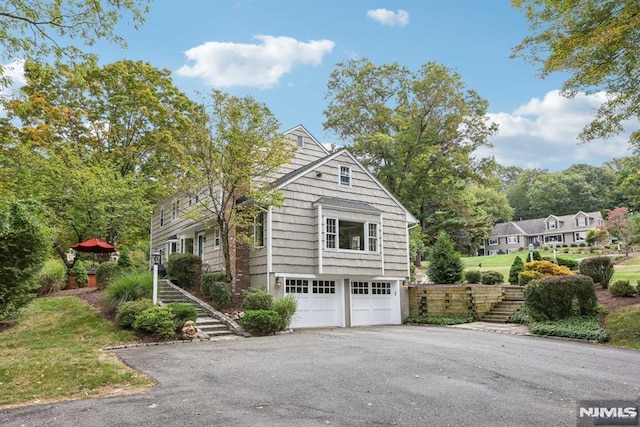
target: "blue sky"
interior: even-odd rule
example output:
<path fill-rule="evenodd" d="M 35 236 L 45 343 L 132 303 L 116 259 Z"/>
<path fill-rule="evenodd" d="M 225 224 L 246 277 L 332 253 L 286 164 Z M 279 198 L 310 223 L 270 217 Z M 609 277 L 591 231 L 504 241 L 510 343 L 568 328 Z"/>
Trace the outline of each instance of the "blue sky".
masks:
<path fill-rule="evenodd" d="M 154 66 L 173 71 L 175 84 L 196 100 L 196 91 L 206 92 L 214 87 L 239 96 L 250 95 L 269 106 L 285 130 L 302 123 L 320 142 L 342 144 L 332 133 L 323 130 L 326 86 L 329 75 L 339 61 L 365 57 L 378 64 L 396 62 L 415 70 L 428 61 L 435 61 L 458 71 L 468 88 L 475 90 L 489 102 L 490 117 L 500 125 L 499 134 L 493 139 L 494 149 L 481 151 L 480 156 L 493 155 L 502 164 L 560 170 L 574 163 L 600 164 L 613 158 L 628 155 L 625 134 L 608 141 L 577 145 L 576 135 L 588 121 L 604 96 L 579 96 L 572 100 L 563 99 L 558 93 L 564 76 L 556 75 L 543 80 L 536 77 L 536 67 L 521 60 L 508 58 L 512 49 L 527 33 L 528 25 L 520 13 L 511 7 L 508 0 L 399 0 L 393 1 L 327 0 L 157 0 L 151 3 L 146 22 L 137 32 L 122 24 L 117 31 L 129 41 L 127 50 L 101 43 L 89 49 L 99 55 L 103 64 L 124 58 L 149 61 Z"/>

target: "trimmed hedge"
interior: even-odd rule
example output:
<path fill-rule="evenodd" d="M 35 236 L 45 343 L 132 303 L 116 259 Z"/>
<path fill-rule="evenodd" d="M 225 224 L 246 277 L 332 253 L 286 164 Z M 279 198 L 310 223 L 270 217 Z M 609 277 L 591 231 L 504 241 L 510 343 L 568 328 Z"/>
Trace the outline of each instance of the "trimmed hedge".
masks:
<path fill-rule="evenodd" d="M 545 260 L 537 261 L 529 262 L 525 263 L 525 271 L 535 271 L 541 273 L 545 275 L 571 275 L 572 273 L 569 268 L 564 266 L 560 266 L 550 261 Z"/>
<path fill-rule="evenodd" d="M 563 266 L 567 267 L 571 270 L 576 272 L 579 268 L 580 263 L 576 260 L 560 258 L 558 258 L 560 257 L 556 258 L 556 261 L 559 266 Z"/>
<path fill-rule="evenodd" d="M 466 282 L 472 284 L 480 283 L 480 282 L 482 278 L 482 272 L 479 270 L 467 270 L 469 271 L 465 271 L 464 275 L 465 279 Z"/>
<path fill-rule="evenodd" d="M 536 271 L 524 271 L 518 274 L 518 283 L 521 287 L 526 285 L 533 280 L 539 279 L 545 276 L 541 273 Z"/>
<path fill-rule="evenodd" d="M 122 304 L 116 309 L 116 315 L 115 320 L 120 327 L 127 328 L 131 328 L 133 323 L 138 315 L 144 311 L 154 306 L 152 299 L 144 298 L 133 301 L 129 301 Z"/>
<path fill-rule="evenodd" d="M 174 322 L 174 315 L 170 307 L 166 306 L 155 306 L 145 310 L 136 317 L 132 324 L 132 327 L 137 330 L 150 334 L 159 339 L 167 339 L 172 337 L 175 333 L 176 328 Z"/>
<path fill-rule="evenodd" d="M 592 315 L 596 313 L 597 301 L 594 282 L 590 277 L 583 275 L 574 275 L 570 276 L 550 276 L 532 281 L 526 286 L 524 293 L 525 302 L 528 308 L 530 315 L 534 321 L 548 320 L 555 320 L 569 317 L 574 314 L 585 315 Z"/>
<path fill-rule="evenodd" d="M 244 293 L 242 306 L 244 310 L 271 310 L 273 301 L 273 296 L 265 290 L 260 288 L 253 288 Z"/>
<path fill-rule="evenodd" d="M 221 309 L 229 305 L 232 301 L 232 292 L 230 283 L 227 282 L 225 274 L 221 272 L 216 272 L 214 273 L 203 273 L 201 281 L 201 290 L 202 294 L 210 298 L 212 302 L 213 307 L 217 309 Z"/>
<path fill-rule="evenodd" d="M 504 279 L 504 277 L 502 273 L 498 271 L 487 271 L 482 274 L 481 281 L 481 283 L 487 285 L 492 285 L 499 284 L 503 283 Z"/>
<path fill-rule="evenodd" d="M 595 257 L 587 258 L 581 261 L 579 268 L 580 273 L 590 277 L 596 285 L 600 285 L 603 289 L 607 289 L 614 272 L 614 266 L 610 257 L 604 256 Z"/>
<path fill-rule="evenodd" d="M 167 267 L 167 272 L 171 279 L 179 286 L 184 289 L 200 288 L 201 284 L 202 266 L 202 261 L 200 257 L 194 254 L 181 254 L 175 253 L 170 255 Z"/>
<path fill-rule="evenodd" d="M 249 310 L 245 312 L 245 316 L 241 320 L 241 326 L 253 335 L 262 336 L 269 335 L 279 331 L 282 327 L 283 321 L 282 317 L 276 311 L 270 310 Z"/>
<path fill-rule="evenodd" d="M 609 290 L 612 296 L 619 297 L 630 297 L 635 295 L 639 292 L 630 284 L 629 280 L 619 280 L 610 285 Z"/>
<path fill-rule="evenodd" d="M 197 319 L 197 312 L 195 308 L 191 305 L 186 303 L 176 302 L 169 302 L 166 306 L 171 310 L 176 330 L 181 329 L 187 321 L 191 321 L 195 322 Z"/>

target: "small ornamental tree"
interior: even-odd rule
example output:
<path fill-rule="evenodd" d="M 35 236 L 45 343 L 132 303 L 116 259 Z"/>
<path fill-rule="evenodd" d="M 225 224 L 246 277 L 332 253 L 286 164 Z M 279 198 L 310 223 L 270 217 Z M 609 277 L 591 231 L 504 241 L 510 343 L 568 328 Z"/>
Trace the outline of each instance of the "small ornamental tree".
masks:
<path fill-rule="evenodd" d="M 457 283 L 462 280 L 463 270 L 463 265 L 460 253 L 455 251 L 453 242 L 449 235 L 442 230 L 437 237 L 431 252 L 430 261 L 428 268 L 428 275 L 432 283 L 451 284 Z"/>
<path fill-rule="evenodd" d="M 9 318 L 17 314 L 18 310 L 28 304 L 35 295 L 38 286 L 35 279 L 41 269 L 48 251 L 51 245 L 51 233 L 36 213 L 39 209 L 36 203 L 32 201 L 11 200 L 4 204 L 0 199 L 0 319 Z"/>
<path fill-rule="evenodd" d="M 512 285 L 517 285 L 519 280 L 518 276 L 520 272 L 524 271 L 524 264 L 522 259 L 518 256 L 517 255 L 514 259 L 513 263 L 512 263 L 509 275 L 509 283 Z"/>

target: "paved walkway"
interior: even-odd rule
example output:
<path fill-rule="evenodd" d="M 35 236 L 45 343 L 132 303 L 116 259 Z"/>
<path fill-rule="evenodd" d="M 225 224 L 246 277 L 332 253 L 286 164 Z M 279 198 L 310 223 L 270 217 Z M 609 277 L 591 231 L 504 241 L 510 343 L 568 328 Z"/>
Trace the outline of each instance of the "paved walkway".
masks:
<path fill-rule="evenodd" d="M 479 321 L 469 323 L 454 325 L 449 326 L 455 328 L 477 330 L 518 335 L 531 335 L 528 330 L 526 326 L 521 324 L 505 323 L 494 323 L 484 322 Z"/>

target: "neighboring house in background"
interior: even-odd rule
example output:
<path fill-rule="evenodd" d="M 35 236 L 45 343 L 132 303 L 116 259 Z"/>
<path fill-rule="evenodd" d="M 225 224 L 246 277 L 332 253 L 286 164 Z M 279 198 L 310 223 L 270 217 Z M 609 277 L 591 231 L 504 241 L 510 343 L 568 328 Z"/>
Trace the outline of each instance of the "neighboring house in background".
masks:
<path fill-rule="evenodd" d="M 584 212 L 580 211 L 576 214 L 559 216 L 551 215 L 546 218 L 542 218 L 519 221 L 514 221 L 496 224 L 489 238 L 484 240 L 484 247 L 479 250 L 487 255 L 492 255 L 517 252 L 528 248 L 531 243 L 536 249 L 543 245 L 557 246 L 586 243 L 587 232 L 605 226 L 601 212 Z"/>
<path fill-rule="evenodd" d="M 399 324 L 408 314 L 408 291 L 405 285 L 410 276 L 408 227 L 418 222 L 405 207 L 346 149 L 330 153 L 301 125 L 284 133 L 298 149 L 290 163 L 282 167 L 273 184 L 283 193 L 284 201 L 282 207 L 267 207 L 256 220 L 253 229 L 254 247 L 231 247 L 231 264 L 236 289 L 245 289 L 250 286 L 264 286 L 276 299 L 288 294 L 296 295 L 299 307 L 292 321 L 292 327 L 350 326 L 382 324 Z M 200 201 L 184 196 L 173 196 L 158 204 L 153 212 L 151 250 L 163 251 L 163 263 L 173 253 L 193 253 L 199 255 L 210 271 L 222 271 L 224 264 L 219 230 L 206 228 L 185 215 L 191 205 Z"/>

